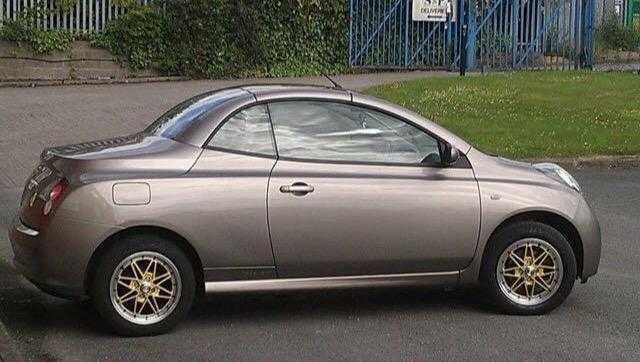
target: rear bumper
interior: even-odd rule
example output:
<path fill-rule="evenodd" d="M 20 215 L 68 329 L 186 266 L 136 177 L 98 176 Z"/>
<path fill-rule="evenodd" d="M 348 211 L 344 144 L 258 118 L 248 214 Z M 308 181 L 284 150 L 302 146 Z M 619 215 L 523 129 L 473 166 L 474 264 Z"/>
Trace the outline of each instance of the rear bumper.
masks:
<path fill-rule="evenodd" d="M 9 229 L 9 236 L 14 254 L 14 265 L 21 274 L 40 289 L 49 294 L 67 298 L 81 298 L 85 296 L 85 277 L 89 261 L 96 247 L 114 228 L 110 226 L 65 219 L 52 222 L 46 230 L 34 230 L 23 224 L 19 218 L 15 218 Z"/>

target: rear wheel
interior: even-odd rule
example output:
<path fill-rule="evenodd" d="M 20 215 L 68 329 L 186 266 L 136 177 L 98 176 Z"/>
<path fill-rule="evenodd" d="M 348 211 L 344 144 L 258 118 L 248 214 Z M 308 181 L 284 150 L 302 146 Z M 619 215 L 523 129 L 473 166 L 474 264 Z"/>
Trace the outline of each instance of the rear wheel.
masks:
<path fill-rule="evenodd" d="M 566 239 L 560 232 L 548 225 L 538 222 L 517 222 L 502 229 L 493 237 L 487 251 L 482 271 L 482 280 L 489 295 L 496 305 L 503 311 L 510 314 L 543 314 L 555 308 L 563 302 L 571 291 L 577 274 L 576 260 L 572 248 Z"/>
<path fill-rule="evenodd" d="M 182 250 L 169 240 L 153 235 L 138 235 L 122 238 L 105 252 L 99 260 L 91 290 L 93 304 L 99 313 L 116 333 L 127 336 L 137 336 L 161 334 L 173 328 L 188 312 L 193 303 L 196 289 L 194 272 L 191 263 Z"/>

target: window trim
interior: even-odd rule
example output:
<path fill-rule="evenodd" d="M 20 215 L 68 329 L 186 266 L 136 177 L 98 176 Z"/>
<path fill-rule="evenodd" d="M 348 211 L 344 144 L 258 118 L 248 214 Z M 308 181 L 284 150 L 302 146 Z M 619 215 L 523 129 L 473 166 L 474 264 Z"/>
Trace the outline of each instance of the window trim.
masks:
<path fill-rule="evenodd" d="M 267 155 L 267 154 L 251 152 L 231 149 L 221 147 L 211 146 L 205 146 L 202 148 L 209 150 L 222 152 L 227 153 L 237 154 L 256 157 L 271 159 L 278 159 L 277 155 Z"/>

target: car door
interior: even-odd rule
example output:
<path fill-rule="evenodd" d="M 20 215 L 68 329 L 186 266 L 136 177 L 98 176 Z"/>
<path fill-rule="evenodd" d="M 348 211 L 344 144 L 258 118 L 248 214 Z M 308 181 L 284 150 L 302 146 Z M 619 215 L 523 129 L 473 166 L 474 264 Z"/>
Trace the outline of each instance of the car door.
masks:
<path fill-rule="evenodd" d="M 268 104 L 279 158 L 271 174 L 269 183 L 268 206 L 270 232 L 279 277 L 316 277 L 449 271 L 459 270 L 468 264 L 474 255 L 478 235 L 480 216 L 478 188 L 472 171 L 464 157 L 452 167 L 442 167 L 439 158 L 439 141 L 428 133 L 405 121 L 375 110 L 363 108 L 350 104 L 322 101 L 287 101 Z"/>
<path fill-rule="evenodd" d="M 193 197 L 197 199 L 193 210 L 188 211 L 194 214 L 194 224 L 191 231 L 208 242 L 201 256 L 206 280 L 223 280 L 275 278 L 276 274 L 269 236 L 267 217 L 266 195 L 269 175 L 276 161 L 276 154 L 266 106 L 258 105 L 239 111 L 220 126 L 205 146 L 197 162 L 189 172 L 189 178 L 181 183 L 185 197 Z"/>

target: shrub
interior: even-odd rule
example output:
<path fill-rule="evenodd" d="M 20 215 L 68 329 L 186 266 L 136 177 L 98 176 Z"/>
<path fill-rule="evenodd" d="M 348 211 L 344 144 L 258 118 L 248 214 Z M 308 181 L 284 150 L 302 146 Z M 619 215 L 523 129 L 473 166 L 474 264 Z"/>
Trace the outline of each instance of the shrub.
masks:
<path fill-rule="evenodd" d="M 74 34 L 68 31 L 60 30 L 52 30 L 48 31 L 37 29 L 34 25 L 37 19 L 46 14 L 42 7 L 37 7 L 28 8 L 17 16 L 16 19 L 6 19 L 2 21 L 2 26 L 0 26 L 0 39 L 8 41 L 12 41 L 29 45 L 36 54 L 48 54 L 54 51 L 66 51 L 70 49 L 72 43 L 75 38 Z"/>
<path fill-rule="evenodd" d="M 275 76 L 298 75 L 340 71 L 346 69 L 347 47 L 347 4 L 341 0 L 320 1 L 316 0 L 193 0 L 167 2 L 163 12 L 153 7 L 132 8 L 128 13 L 109 24 L 105 32 L 92 37 L 92 44 L 109 49 L 136 69 L 152 67 L 164 73 L 185 75 L 192 77 Z"/>
<path fill-rule="evenodd" d="M 347 69 L 347 31 L 348 27 L 347 2 L 343 0 L 166 0 L 161 8 L 154 2 L 147 6 L 140 6 L 136 0 L 117 0 L 119 4 L 128 8 L 127 13 L 108 23 L 103 32 L 90 34 L 89 39 L 93 46 L 109 49 L 113 54 L 136 70 L 150 68 L 165 74 L 175 74 L 196 77 L 282 76 L 339 72 Z M 41 16 L 39 7 L 33 7 L 17 20 L 6 22 L 0 30 L 0 38 L 28 43 L 38 52 L 67 49 L 74 38 L 72 33 L 61 31 L 44 31 L 34 28 L 35 17 Z M 61 8 L 66 5 L 70 0 L 59 0 Z"/>
<path fill-rule="evenodd" d="M 168 71 L 172 70 L 174 63 L 168 48 L 167 36 L 170 29 L 167 16 L 153 5 L 143 7 L 131 7 L 126 14 L 108 23 L 103 32 L 90 35 L 90 42 L 92 46 L 107 48 L 116 56 L 127 62 L 130 67 L 137 70 L 147 68 L 153 68 Z"/>
<path fill-rule="evenodd" d="M 239 69 L 243 68 L 245 63 L 242 55 L 237 47 L 238 42 L 235 38 L 235 34 L 229 32 L 228 25 L 233 1 L 219 0 L 168 1 L 165 12 L 171 27 L 166 39 L 169 45 L 175 64 L 174 70 L 179 74 L 193 77 L 218 77 L 237 74 Z"/>
<path fill-rule="evenodd" d="M 614 16 L 608 16 L 603 22 L 596 32 L 596 40 L 599 47 L 608 50 L 635 50 L 640 49 L 640 30 L 631 26 L 625 26 Z"/>

